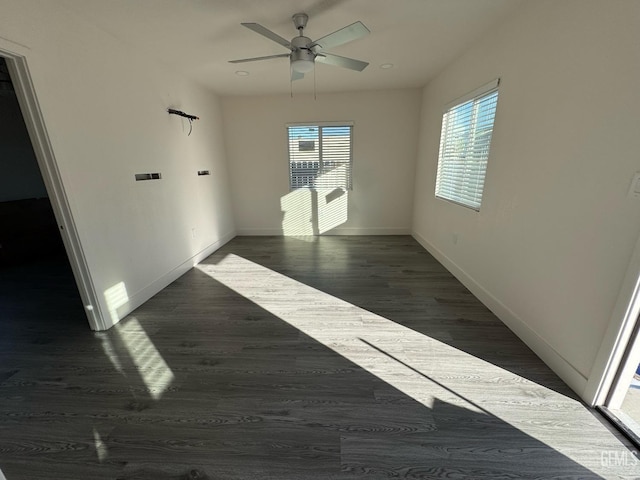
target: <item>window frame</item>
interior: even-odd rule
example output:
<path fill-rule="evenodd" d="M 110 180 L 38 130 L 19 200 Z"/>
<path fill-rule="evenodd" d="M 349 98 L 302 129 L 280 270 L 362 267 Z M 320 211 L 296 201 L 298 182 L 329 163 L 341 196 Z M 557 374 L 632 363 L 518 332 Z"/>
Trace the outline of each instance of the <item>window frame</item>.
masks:
<path fill-rule="evenodd" d="M 288 165 L 287 164 L 288 173 L 289 191 L 304 189 L 315 190 L 341 189 L 347 191 L 353 190 L 353 170 L 354 156 L 353 151 L 354 121 L 315 121 L 313 122 L 303 122 L 287 123 L 285 126 L 286 130 L 286 134 Z M 324 160 L 322 139 L 323 137 L 322 132 L 325 127 L 348 127 L 349 131 L 349 154 L 347 184 L 343 185 L 319 186 L 315 185 L 311 186 L 294 186 L 292 183 L 292 162 L 291 139 L 290 128 L 294 127 L 306 127 L 318 129 L 318 149 L 319 147 L 318 157 L 319 167 L 317 176 L 322 170 Z"/>
<path fill-rule="evenodd" d="M 481 207 L 484 194 L 484 188 L 495 124 L 499 94 L 500 79 L 498 78 L 448 103 L 443 108 L 437 168 L 435 178 L 435 197 L 442 200 L 479 212 Z M 463 166 L 469 161 L 480 161 L 484 163 L 484 169 L 480 174 L 482 178 L 480 183 L 476 180 L 464 182 L 464 174 L 446 175 L 446 169 L 452 171 L 452 164 L 456 157 L 443 153 L 453 147 L 446 142 L 454 140 L 454 134 L 448 130 L 450 121 L 447 117 L 450 113 L 459 113 L 462 108 L 457 112 L 455 110 L 471 103 L 472 112 L 469 122 L 468 131 L 464 138 L 465 150 L 472 144 L 478 132 L 477 125 L 478 110 L 484 98 L 496 93 L 494 108 L 492 114 L 491 127 L 488 140 L 482 144 L 486 146 L 486 155 L 478 155 L 463 159 Z M 476 190 L 472 194 L 449 194 L 441 188 L 444 182 L 454 183 L 454 190 L 462 191 L 466 185 Z M 473 176 L 477 176 L 481 169 L 470 170 Z"/>

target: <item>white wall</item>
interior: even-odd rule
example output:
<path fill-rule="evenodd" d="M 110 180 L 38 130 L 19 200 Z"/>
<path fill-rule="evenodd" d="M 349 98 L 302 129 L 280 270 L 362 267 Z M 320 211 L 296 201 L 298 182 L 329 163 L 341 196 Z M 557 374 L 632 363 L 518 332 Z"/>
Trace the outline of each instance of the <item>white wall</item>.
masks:
<path fill-rule="evenodd" d="M 39 2 L 27 0 L 1 0 L 0 30 L 4 49 L 15 49 L 26 57 L 52 145 L 102 310 L 108 315 L 107 322 L 112 323 L 149 298 L 191 265 L 193 260 L 222 244 L 235 234 L 229 194 L 220 105 L 216 96 L 137 53 L 134 46 L 125 44 L 64 8 L 64 2 Z M 186 121 L 166 113 L 168 107 L 178 108 L 202 117 L 194 125 L 193 134 L 188 138 Z M 134 173 L 162 172 L 162 181 L 134 182 Z M 211 169 L 212 176 L 196 177 L 196 170 Z"/>
<path fill-rule="evenodd" d="M 8 92 L 0 92 L 0 202 L 24 199 L 48 197 L 29 138 L 15 94 Z"/>
<path fill-rule="evenodd" d="M 316 101 L 309 95 L 295 94 L 293 99 L 288 96 L 224 97 L 223 102 L 225 134 L 237 228 L 240 234 L 315 234 L 310 221 L 315 212 L 309 191 L 289 192 L 288 175 L 288 149 L 286 124 L 296 122 L 353 121 L 353 189 L 345 196 L 327 203 L 323 194 L 318 195 L 320 233 L 347 234 L 389 234 L 410 233 L 414 176 L 421 98 L 421 89 L 329 94 L 318 94 Z"/>
<path fill-rule="evenodd" d="M 526 3 L 522 10 L 442 72 L 424 91 L 415 194 L 414 235 L 461 279 L 579 393 L 583 391 L 590 374 L 640 229 L 640 201 L 626 195 L 634 172 L 640 170 L 640 94 L 640 2 L 633 0 L 542 0 Z M 434 198 L 442 105 L 498 76 L 502 81 L 482 207 L 479 213 Z"/>

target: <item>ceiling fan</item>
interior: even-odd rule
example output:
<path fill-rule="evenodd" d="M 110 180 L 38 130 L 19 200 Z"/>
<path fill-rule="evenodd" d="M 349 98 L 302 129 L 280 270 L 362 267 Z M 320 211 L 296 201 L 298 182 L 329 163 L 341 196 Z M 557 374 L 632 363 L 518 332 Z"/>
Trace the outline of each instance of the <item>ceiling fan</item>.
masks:
<path fill-rule="evenodd" d="M 312 71 L 316 61 L 322 63 L 329 64 L 361 72 L 369 63 L 325 52 L 329 49 L 344 44 L 362 37 L 370 33 L 366 26 L 359 21 L 338 30 L 314 41 L 304 35 L 303 31 L 307 24 L 308 15 L 304 13 L 296 13 L 292 18 L 294 25 L 300 34 L 289 41 L 261 25 L 257 23 L 240 23 L 245 27 L 289 49 L 290 53 L 232 60 L 228 63 L 240 63 L 287 57 L 290 57 L 291 73 L 291 80 L 303 79 L 305 73 Z"/>

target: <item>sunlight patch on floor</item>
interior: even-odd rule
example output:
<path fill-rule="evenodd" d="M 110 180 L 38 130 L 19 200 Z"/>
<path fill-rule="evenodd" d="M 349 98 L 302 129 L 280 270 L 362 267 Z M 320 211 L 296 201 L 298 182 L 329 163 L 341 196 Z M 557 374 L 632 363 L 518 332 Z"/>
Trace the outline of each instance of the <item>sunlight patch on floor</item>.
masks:
<path fill-rule="evenodd" d="M 559 403 L 568 401 L 565 396 L 525 378 L 463 351 L 309 286 L 234 254 L 228 254 L 217 263 L 196 265 L 196 268 L 350 361 L 427 407 L 432 408 L 435 399 L 480 413 L 494 416 L 547 445 L 553 443 L 559 423 L 569 428 L 572 421 L 588 420 L 590 413 L 577 401 L 570 417 L 558 419 L 558 412 L 548 411 L 548 418 L 538 412 L 535 426 L 522 415 L 531 401 L 531 395 L 558 396 Z M 562 452 L 576 460 L 583 452 Z M 548 429 L 539 429 L 540 422 L 550 424 Z M 600 453 L 593 451 L 593 459 Z"/>
<path fill-rule="evenodd" d="M 95 427 L 93 428 L 94 444 L 95 448 L 98 459 L 100 463 L 101 463 L 108 458 L 108 449 L 106 445 L 103 441 L 98 431 L 97 431 Z"/>
<path fill-rule="evenodd" d="M 156 348 L 139 322 L 134 316 L 117 324 L 107 332 L 95 332 L 94 334 L 101 342 L 102 349 L 116 371 L 133 381 L 133 373 L 138 374 L 149 391 L 149 395 L 155 400 L 159 400 L 175 378 L 172 371 Z M 126 355 L 119 349 L 120 345 L 126 349 Z M 128 366 L 132 364 L 133 370 Z"/>
<path fill-rule="evenodd" d="M 450 401 L 452 395 L 451 391 L 425 379 L 420 373 L 427 375 L 437 374 L 432 366 L 438 362 L 435 355 L 442 355 L 445 349 L 450 356 L 452 371 L 458 370 L 457 365 L 467 374 L 470 362 L 481 362 L 486 369 L 486 362 L 401 325 L 285 276 L 231 253 L 215 265 L 198 265 L 197 268 L 284 321 L 428 407 L 432 406 L 435 397 Z M 484 411 L 473 403 L 465 402 L 467 408 L 480 412 Z M 462 396 L 454 395 L 456 402 L 460 403 Z M 420 371 L 419 373 L 406 366 L 403 362 Z"/>
<path fill-rule="evenodd" d="M 174 374 L 156 348 L 137 319 L 133 317 L 126 320 L 126 322 L 117 324 L 115 327 L 123 344 L 127 349 L 132 361 L 149 391 L 151 396 L 154 400 L 158 400 L 174 380 Z"/>
<path fill-rule="evenodd" d="M 124 370 L 118 354 L 114 348 L 112 342 L 107 333 L 103 332 L 95 332 L 94 336 L 100 340 L 102 348 L 105 354 L 117 372 L 124 374 Z"/>

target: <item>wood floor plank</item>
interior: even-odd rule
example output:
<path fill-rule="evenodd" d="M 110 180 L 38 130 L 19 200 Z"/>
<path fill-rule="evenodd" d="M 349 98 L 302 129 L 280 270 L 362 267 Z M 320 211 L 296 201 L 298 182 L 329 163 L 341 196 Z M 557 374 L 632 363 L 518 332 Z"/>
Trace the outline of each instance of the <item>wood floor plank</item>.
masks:
<path fill-rule="evenodd" d="M 175 480 L 318 479 L 529 479 L 640 478 L 640 468 L 618 434 L 612 432 L 509 330 L 410 236 L 344 237 L 237 237 L 106 332 L 89 332 L 68 267 L 55 258 L 0 271 L 0 468 L 7 479 L 171 479 Z M 602 459 L 627 458 L 616 464 Z"/>

